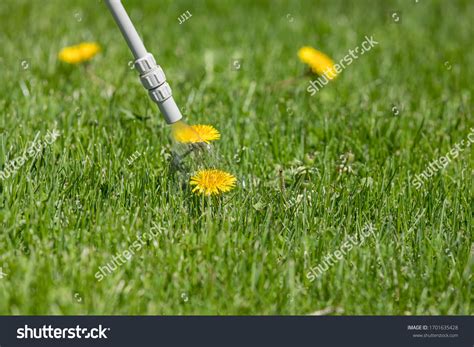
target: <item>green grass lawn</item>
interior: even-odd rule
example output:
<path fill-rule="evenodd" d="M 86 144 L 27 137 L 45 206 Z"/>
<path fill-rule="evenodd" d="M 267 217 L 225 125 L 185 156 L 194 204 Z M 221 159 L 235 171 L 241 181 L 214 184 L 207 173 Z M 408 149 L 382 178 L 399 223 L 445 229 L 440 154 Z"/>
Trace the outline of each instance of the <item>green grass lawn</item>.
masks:
<path fill-rule="evenodd" d="M 472 49 L 474 3 L 470 1 L 406 1 L 218 0 L 123 0 L 147 47 L 162 65 L 188 124 L 212 124 L 222 135 L 205 158 L 188 157 L 188 172 L 178 175 L 169 164 L 173 151 L 182 149 L 171 141 L 170 130 L 128 64 L 133 58 L 104 4 L 98 0 L 4 0 L 0 2 L 0 169 L 54 129 L 61 133 L 55 142 L 40 149 L 37 158 L 29 158 L 17 172 L 0 182 L 0 314 L 307 314 L 320 311 L 331 314 L 473 314 L 473 154 L 469 146 L 417 189 L 412 179 L 469 135 L 473 126 L 474 53 Z M 368 35 L 380 43 L 349 66 L 313 97 L 306 90 L 311 77 L 296 55 L 299 48 L 309 44 L 339 61 Z M 209 199 L 192 193 L 188 181 L 194 169 L 206 165 L 226 170 L 239 178 L 236 190 Z M 86 41 L 99 42 L 103 51 L 86 66 L 67 66 L 56 59 L 60 48 Z M 376 231 L 312 282 L 306 277 L 309 269 L 323 263 L 324 257 L 340 249 L 348 237 L 358 238 L 367 224 Z M 99 282 L 96 275 L 98 269 L 132 246 L 139 236 L 158 231 L 126 262 Z M 193 16 L 180 25 L 178 17 L 187 10 Z M 130 165 L 131 155 L 141 153 Z"/>

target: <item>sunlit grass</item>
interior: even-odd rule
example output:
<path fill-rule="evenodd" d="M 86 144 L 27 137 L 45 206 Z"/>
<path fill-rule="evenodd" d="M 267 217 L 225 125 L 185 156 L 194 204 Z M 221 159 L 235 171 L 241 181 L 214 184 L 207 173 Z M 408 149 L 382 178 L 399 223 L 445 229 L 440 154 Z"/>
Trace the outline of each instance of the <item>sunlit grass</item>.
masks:
<path fill-rule="evenodd" d="M 472 29 L 468 20 L 459 20 L 474 11 L 472 1 L 379 2 L 309 1 L 129 1 L 125 2 L 148 46 L 164 69 L 187 124 L 211 124 L 221 133 L 212 150 L 194 151 L 176 166 L 172 160 L 189 148 L 173 142 L 171 132 L 130 68 L 131 55 L 105 7 L 97 1 L 29 1 L 5 0 L 0 2 L 0 82 L 0 164 L 19 155 L 38 136 L 56 128 L 62 135 L 36 159 L 28 161 L 14 177 L 0 182 L 0 266 L 7 275 L 0 280 L 0 314 L 307 314 L 319 310 L 347 314 L 472 314 L 472 151 L 468 149 L 417 191 L 410 183 L 411 178 L 467 135 L 474 124 L 472 116 Z M 367 35 L 373 35 L 381 45 L 358 59 L 312 98 L 306 91 L 310 79 L 296 52 L 305 45 L 317 47 L 338 61 Z M 239 179 L 236 188 L 218 198 L 194 195 L 189 180 L 194 170 L 216 164 Z M 323 261 L 322 257 L 338 249 L 347 237 L 357 235 L 368 222 L 377 230 L 374 235 L 312 283 L 306 279 L 307 270 Z M 165 231 L 147 242 L 138 253 L 99 283 L 94 276 L 100 268 L 156 224 Z M 99 42 L 103 50 L 85 66 L 65 66 L 56 62 L 60 48 L 83 41 Z M 389 13 L 396 8 L 404 15 L 400 24 L 391 23 Z M 178 16 L 188 9 L 193 16 L 179 25 Z M 241 69 L 235 70 L 233 60 L 241 59 Z"/>

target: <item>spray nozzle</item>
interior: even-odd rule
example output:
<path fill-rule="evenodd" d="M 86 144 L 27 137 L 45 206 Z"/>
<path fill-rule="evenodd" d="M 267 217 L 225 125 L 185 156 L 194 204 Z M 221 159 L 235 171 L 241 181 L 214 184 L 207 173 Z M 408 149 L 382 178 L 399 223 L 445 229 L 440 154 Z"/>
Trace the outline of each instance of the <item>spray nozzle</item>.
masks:
<path fill-rule="evenodd" d="M 161 67 L 157 64 L 155 59 L 152 54 L 147 51 L 123 5 L 120 0 L 106 0 L 108 7 L 112 14 L 124 37 L 135 58 L 135 66 L 140 75 L 140 79 L 143 85 L 148 91 L 151 98 L 157 104 L 167 123 L 172 124 L 177 122 L 182 119 L 182 115 L 177 106 L 173 98 L 171 89 L 169 85 L 166 81 L 166 77 Z"/>

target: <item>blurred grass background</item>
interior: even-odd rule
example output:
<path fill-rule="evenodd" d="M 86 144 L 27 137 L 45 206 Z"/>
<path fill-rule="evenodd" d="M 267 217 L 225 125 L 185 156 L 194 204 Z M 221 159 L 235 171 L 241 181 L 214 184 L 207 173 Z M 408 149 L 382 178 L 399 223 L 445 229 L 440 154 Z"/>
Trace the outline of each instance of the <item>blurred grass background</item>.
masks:
<path fill-rule="evenodd" d="M 176 99 L 189 123 L 213 124 L 223 136 L 215 145 L 219 167 L 234 173 L 239 179 L 238 189 L 224 197 L 210 200 L 193 196 L 183 180 L 172 173 L 168 162 L 172 148 L 169 130 L 129 66 L 132 56 L 102 1 L 6 0 L 0 2 L 0 165 L 20 155 L 33 139 L 57 128 L 62 136 L 35 160 L 29 160 L 15 176 L 0 182 L 0 266 L 7 275 L 0 280 L 0 314 L 306 314 L 323 309 L 339 314 L 472 314 L 472 152 L 467 149 L 418 191 L 409 183 L 413 177 L 467 136 L 474 124 L 472 117 L 473 31 L 471 20 L 474 4 L 469 1 L 262 1 L 168 1 L 123 0 L 146 45 L 164 69 Z M 365 35 L 372 36 L 380 45 L 358 59 L 313 98 L 306 91 L 310 78 L 296 54 L 300 46 L 311 45 L 338 61 L 364 40 Z M 312 284 L 305 277 L 307 271 L 322 262 L 325 255 L 338 249 L 348 235 L 357 235 L 368 222 L 377 229 L 376 237 L 365 242 Z M 101 283 L 93 275 L 116 254 L 128 248 L 140 233 L 147 232 L 155 222 L 167 230 Z M 60 48 L 84 41 L 97 41 L 103 50 L 88 66 L 66 66 L 56 60 Z M 352 174 L 340 173 L 337 169 L 346 153 L 353 153 Z M 130 166 L 126 161 L 136 150 L 143 155 Z M 193 17 L 180 25 L 177 18 L 188 10 Z M 231 69 L 234 59 L 242 60 L 240 70 Z"/>

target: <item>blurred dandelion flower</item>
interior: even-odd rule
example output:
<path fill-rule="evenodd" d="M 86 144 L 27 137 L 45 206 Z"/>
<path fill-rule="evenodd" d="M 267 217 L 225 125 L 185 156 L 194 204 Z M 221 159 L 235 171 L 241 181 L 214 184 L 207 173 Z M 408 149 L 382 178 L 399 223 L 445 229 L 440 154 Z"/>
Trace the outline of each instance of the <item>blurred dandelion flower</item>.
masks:
<path fill-rule="evenodd" d="M 203 142 L 208 143 L 212 141 L 220 139 L 220 134 L 217 129 L 210 125 L 193 125 L 189 126 L 185 126 L 174 129 L 173 134 L 176 141 L 183 143 L 196 143 Z"/>
<path fill-rule="evenodd" d="M 215 169 L 209 169 L 205 170 L 201 170 L 195 175 L 191 178 L 190 183 L 193 186 L 195 186 L 192 191 L 198 194 L 211 195 L 217 195 L 222 193 L 227 192 L 234 188 L 236 183 L 236 178 L 231 174 L 224 171 L 219 170 Z"/>
<path fill-rule="evenodd" d="M 310 67 L 313 72 L 321 76 L 326 76 L 330 80 L 331 80 L 337 77 L 337 72 L 334 67 L 335 64 L 333 60 L 325 54 L 309 46 L 304 46 L 298 50 L 298 56 L 301 61 L 305 63 Z"/>
<path fill-rule="evenodd" d="M 101 50 L 100 46 L 96 43 L 92 42 L 85 42 L 80 44 L 63 48 L 59 53 L 58 57 L 60 61 L 71 64 L 77 64 L 89 61 Z"/>

